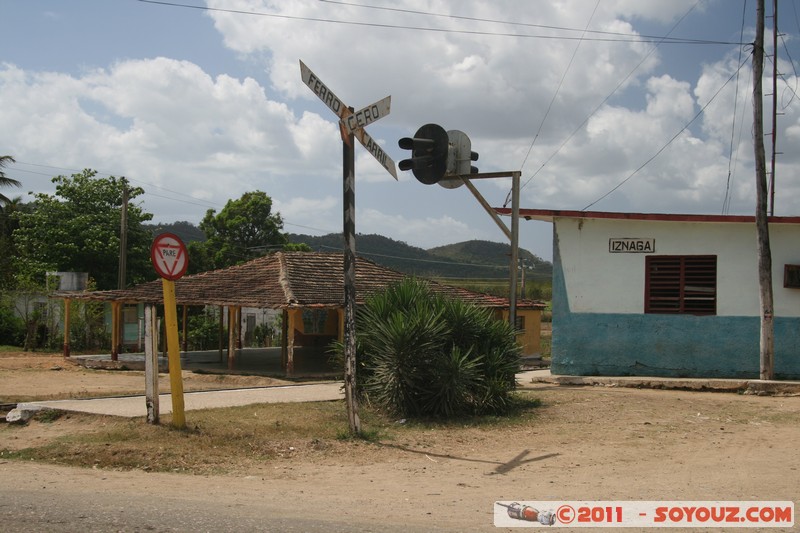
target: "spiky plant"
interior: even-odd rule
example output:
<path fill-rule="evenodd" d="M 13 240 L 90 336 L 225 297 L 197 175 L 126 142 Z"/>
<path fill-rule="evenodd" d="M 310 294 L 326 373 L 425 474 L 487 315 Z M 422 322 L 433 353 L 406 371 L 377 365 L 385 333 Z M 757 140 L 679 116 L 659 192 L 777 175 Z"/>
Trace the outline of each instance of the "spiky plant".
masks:
<path fill-rule="evenodd" d="M 435 416 L 446 417 L 482 413 L 499 413 L 509 408 L 514 387 L 514 375 L 519 363 L 519 350 L 516 344 L 514 332 L 507 323 L 496 320 L 489 311 L 461 301 L 434 295 L 425 281 L 406 279 L 369 298 L 357 314 L 358 374 L 359 392 L 373 404 L 390 412 L 405 416 Z"/>

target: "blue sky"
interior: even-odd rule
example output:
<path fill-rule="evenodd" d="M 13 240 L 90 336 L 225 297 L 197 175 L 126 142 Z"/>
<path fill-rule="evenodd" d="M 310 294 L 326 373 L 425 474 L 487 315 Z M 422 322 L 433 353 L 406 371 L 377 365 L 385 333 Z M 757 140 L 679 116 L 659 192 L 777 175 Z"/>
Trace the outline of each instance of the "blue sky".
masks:
<path fill-rule="evenodd" d="M 392 113 L 366 128 L 396 162 L 407 156 L 396 143 L 428 121 L 469 134 L 481 171 L 523 170 L 522 207 L 644 212 L 721 213 L 729 190 L 730 214 L 751 214 L 755 209 L 752 155 L 751 68 L 749 62 L 740 70 L 737 106 L 735 76 L 740 47 L 733 44 L 659 44 L 640 35 L 738 43 L 745 11 L 744 42 L 752 41 L 755 3 L 729 0 L 650 2 L 626 0 L 519 1 L 347 1 L 185 0 L 177 2 L 206 10 L 129 0 L 3 0 L 0 6 L 4 29 L 0 34 L 0 152 L 17 158 L 6 174 L 24 183 L 18 194 L 53 191 L 50 177 L 89 168 L 129 179 L 147 192 L 140 200 L 157 221 L 200 220 L 207 209 L 221 210 L 226 201 L 256 188 L 272 196 L 289 232 L 320 234 L 341 231 L 341 143 L 335 117 L 300 80 L 300 59 L 348 104 L 360 108 L 391 94 Z M 425 248 L 476 238 L 502 242 L 505 237 L 464 187 L 452 190 L 421 184 L 405 171 L 395 180 L 358 145 L 356 152 L 357 232 L 378 233 Z M 780 44 L 779 138 L 776 215 L 797 215 L 800 211 L 798 97 L 794 67 Z M 520 245 L 547 259 L 551 259 L 551 228 L 545 223 L 522 222 Z M 800 58 L 796 5 L 783 0 L 778 18 L 790 56 Z M 477 185 L 492 206 L 503 205 L 511 185 L 505 180 L 484 180 Z M 676 136 L 656 159 L 636 171 Z"/>

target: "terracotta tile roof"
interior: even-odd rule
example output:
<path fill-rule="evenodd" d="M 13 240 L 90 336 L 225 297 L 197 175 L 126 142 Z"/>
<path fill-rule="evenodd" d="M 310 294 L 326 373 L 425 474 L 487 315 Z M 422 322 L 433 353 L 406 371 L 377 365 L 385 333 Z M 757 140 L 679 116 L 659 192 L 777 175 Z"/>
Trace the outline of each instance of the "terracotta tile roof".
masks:
<path fill-rule="evenodd" d="M 277 252 L 240 265 L 183 277 L 175 282 L 176 300 L 179 305 L 210 305 L 281 309 L 300 307 L 334 308 L 343 306 L 343 290 L 344 282 L 343 253 Z M 163 292 L 161 279 L 123 290 L 73 292 L 58 292 L 55 297 L 81 300 L 120 301 L 127 303 L 163 303 Z M 363 303 L 365 297 L 405 278 L 405 274 L 380 266 L 368 259 L 358 258 L 356 262 L 356 285 L 357 303 Z M 470 291 L 430 281 L 432 291 L 461 298 L 483 307 L 508 308 L 508 299 Z M 517 302 L 519 308 L 542 308 L 543 304 L 532 301 Z"/>

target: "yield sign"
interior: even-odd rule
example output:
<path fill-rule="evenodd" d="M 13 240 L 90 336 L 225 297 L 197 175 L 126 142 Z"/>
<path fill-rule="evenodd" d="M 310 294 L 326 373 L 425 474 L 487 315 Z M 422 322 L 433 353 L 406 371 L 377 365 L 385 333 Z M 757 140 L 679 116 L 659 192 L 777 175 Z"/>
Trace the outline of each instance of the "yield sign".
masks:
<path fill-rule="evenodd" d="M 353 134 L 359 141 L 392 176 L 397 180 L 396 166 L 394 161 L 385 152 L 369 135 L 363 128 L 369 124 L 389 114 L 391 106 L 391 96 L 386 97 L 355 112 L 351 111 L 301 60 L 300 63 L 302 80 L 322 101 L 332 111 L 339 117 L 342 130 L 348 134 Z"/>
<path fill-rule="evenodd" d="M 155 238 L 151 247 L 151 259 L 157 273 L 163 278 L 173 281 L 182 277 L 186 272 L 188 265 L 188 252 L 184 244 L 179 237 L 171 233 L 162 233 Z"/>

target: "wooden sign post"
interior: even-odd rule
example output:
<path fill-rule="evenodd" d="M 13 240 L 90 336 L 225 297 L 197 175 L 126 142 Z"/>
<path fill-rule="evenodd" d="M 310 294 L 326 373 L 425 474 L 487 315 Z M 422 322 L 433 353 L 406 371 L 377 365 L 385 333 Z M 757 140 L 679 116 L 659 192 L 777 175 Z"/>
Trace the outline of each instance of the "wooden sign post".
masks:
<path fill-rule="evenodd" d="M 355 394 L 356 366 L 355 308 L 356 295 L 355 278 L 355 210 L 354 137 L 358 140 L 393 177 L 397 179 L 395 163 L 369 135 L 363 128 L 369 124 L 389 114 L 391 106 L 391 97 L 389 96 L 358 111 L 344 103 L 300 60 L 301 77 L 303 81 L 340 119 L 340 128 L 343 144 L 343 230 L 345 243 L 344 258 L 344 319 L 343 338 L 345 366 L 344 371 L 345 396 L 351 433 L 357 434 L 361 432 L 357 400 Z"/>

